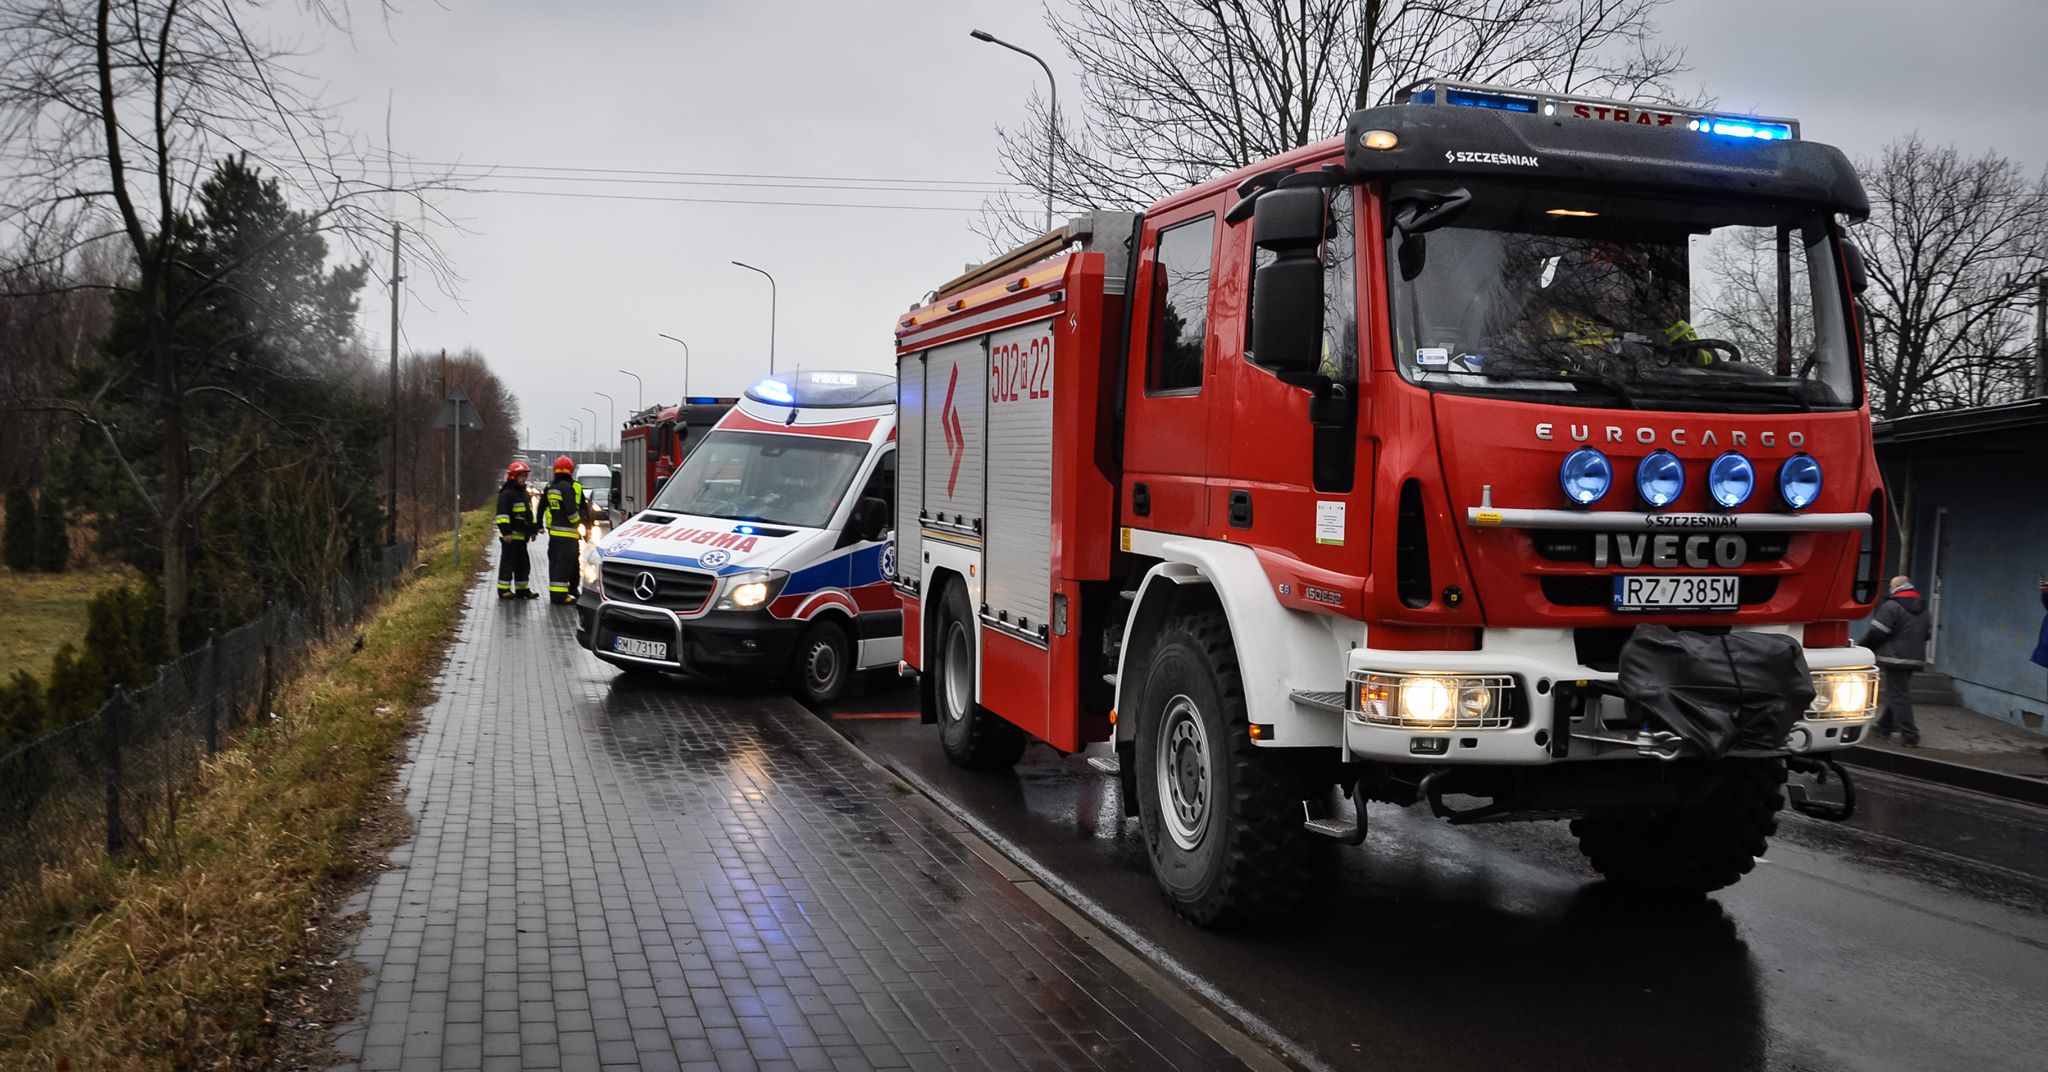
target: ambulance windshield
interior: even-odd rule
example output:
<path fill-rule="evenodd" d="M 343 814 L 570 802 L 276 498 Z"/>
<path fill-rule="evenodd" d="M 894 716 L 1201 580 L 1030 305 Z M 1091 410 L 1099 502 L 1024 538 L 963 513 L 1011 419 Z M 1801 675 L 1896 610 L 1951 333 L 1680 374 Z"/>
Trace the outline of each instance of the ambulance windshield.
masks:
<path fill-rule="evenodd" d="M 1764 412 L 1845 409 L 1857 405 L 1858 388 L 1843 289 L 1825 214 L 1752 205 L 1708 204 L 1474 186 L 1472 202 L 1449 225 L 1411 239 L 1404 257 L 1398 232 L 1387 241 L 1395 356 L 1405 378 L 1433 389 L 1605 407 Z M 1398 206 L 1405 190 L 1396 185 L 1389 197 Z"/>
<path fill-rule="evenodd" d="M 868 449 L 868 443 L 807 436 L 719 430 L 708 433 L 651 504 L 650 509 L 733 520 L 822 528 L 830 523 Z"/>

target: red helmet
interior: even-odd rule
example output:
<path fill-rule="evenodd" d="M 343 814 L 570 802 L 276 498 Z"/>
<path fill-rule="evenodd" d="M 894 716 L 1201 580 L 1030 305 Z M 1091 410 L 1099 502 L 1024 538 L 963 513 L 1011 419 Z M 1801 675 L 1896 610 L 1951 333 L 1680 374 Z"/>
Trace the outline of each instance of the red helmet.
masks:
<path fill-rule="evenodd" d="M 553 473 L 573 473 L 576 464 L 568 455 L 557 456 L 553 464 Z"/>
<path fill-rule="evenodd" d="M 524 478 L 531 472 L 528 465 L 524 460 L 513 461 L 507 468 L 507 480 L 519 480 Z"/>

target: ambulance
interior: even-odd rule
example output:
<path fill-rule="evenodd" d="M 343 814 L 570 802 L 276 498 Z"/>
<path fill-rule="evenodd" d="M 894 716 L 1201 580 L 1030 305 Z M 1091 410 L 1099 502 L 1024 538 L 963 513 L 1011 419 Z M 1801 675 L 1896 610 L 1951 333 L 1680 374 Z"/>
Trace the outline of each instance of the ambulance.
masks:
<path fill-rule="evenodd" d="M 585 552 L 576 636 L 597 658 L 635 676 L 683 671 L 711 677 L 742 676 L 785 680 L 800 699 L 815 705 L 838 699 L 858 670 L 895 667 L 901 656 L 901 605 L 891 586 L 896 478 L 895 381 L 886 374 L 808 370 L 758 381 L 702 439 L 650 503 Z"/>

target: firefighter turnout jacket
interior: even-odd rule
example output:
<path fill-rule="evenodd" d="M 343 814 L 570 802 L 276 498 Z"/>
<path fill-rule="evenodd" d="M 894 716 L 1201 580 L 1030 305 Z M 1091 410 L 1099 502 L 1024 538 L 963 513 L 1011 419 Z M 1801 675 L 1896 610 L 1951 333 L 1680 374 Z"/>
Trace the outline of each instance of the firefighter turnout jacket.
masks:
<path fill-rule="evenodd" d="M 523 483 L 508 480 L 500 489 L 497 502 L 495 522 L 502 540 L 527 541 L 539 530 L 539 524 L 533 514 L 531 497 Z"/>
<path fill-rule="evenodd" d="M 580 535 L 577 527 L 584 522 L 583 505 L 586 493 L 580 483 L 566 476 L 556 475 L 543 492 L 543 519 L 550 538 L 578 539 Z"/>

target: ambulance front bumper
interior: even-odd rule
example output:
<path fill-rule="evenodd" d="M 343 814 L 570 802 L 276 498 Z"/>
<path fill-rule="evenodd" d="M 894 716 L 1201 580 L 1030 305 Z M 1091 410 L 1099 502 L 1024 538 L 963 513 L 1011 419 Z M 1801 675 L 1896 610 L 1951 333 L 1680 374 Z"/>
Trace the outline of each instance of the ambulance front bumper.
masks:
<path fill-rule="evenodd" d="M 1535 652 L 1495 651 L 1409 652 L 1362 648 L 1348 652 L 1342 721 L 1344 749 L 1349 759 L 1434 765 L 1455 764 L 1532 765 L 1599 759 L 1676 758 L 1687 754 L 1682 743 L 1635 726 L 1617 725 L 1631 721 L 1616 684 L 1617 674 Z M 1773 755 L 1835 751 L 1863 741 L 1877 717 L 1875 660 L 1866 648 L 1805 649 L 1807 663 L 1821 697 L 1843 701 L 1842 709 L 1810 710 L 1792 726 L 1780 751 L 1740 754 Z"/>
<path fill-rule="evenodd" d="M 804 622 L 774 617 L 764 611 L 712 611 L 686 619 L 667 609 L 598 598 L 587 587 L 578 603 L 577 641 L 599 658 L 608 662 L 649 666 L 674 671 L 741 673 L 754 676 L 773 676 L 785 669 Z"/>

